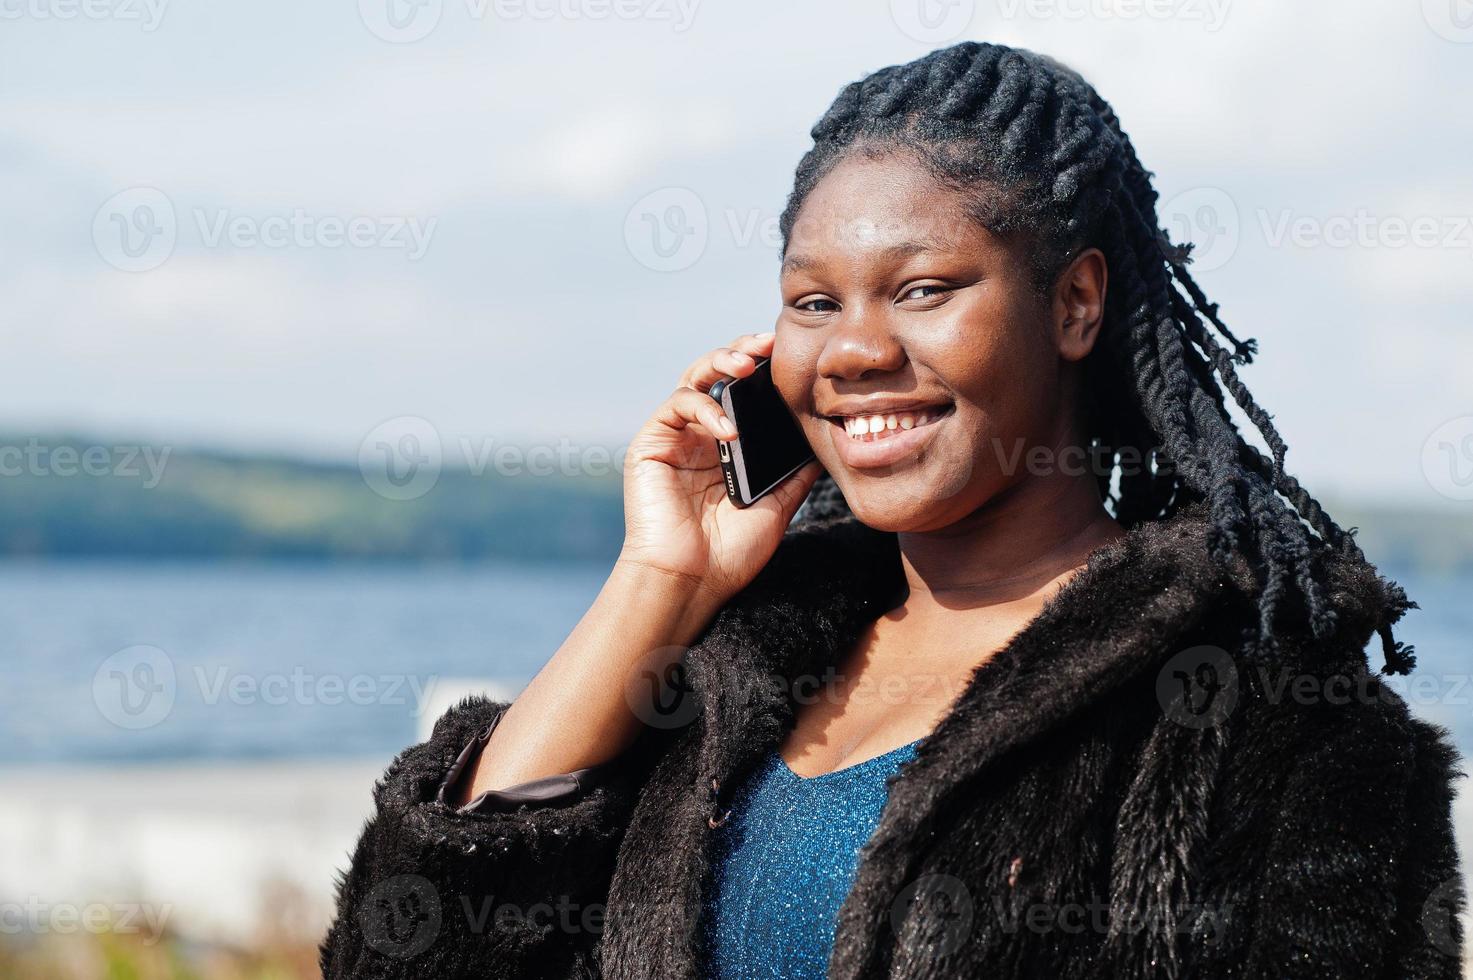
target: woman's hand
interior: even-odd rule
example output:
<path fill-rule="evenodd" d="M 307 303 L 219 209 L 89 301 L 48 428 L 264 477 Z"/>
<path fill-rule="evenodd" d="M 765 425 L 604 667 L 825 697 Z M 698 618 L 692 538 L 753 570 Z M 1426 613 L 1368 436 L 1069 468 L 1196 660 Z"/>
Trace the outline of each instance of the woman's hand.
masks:
<path fill-rule="evenodd" d="M 626 533 L 620 560 L 685 579 L 702 592 L 705 602 L 718 607 L 752 580 L 774 553 L 791 518 L 817 478 L 821 468 L 814 461 L 748 508 L 737 508 L 727 498 L 716 442 L 736 439 L 736 427 L 707 391 L 724 376 L 743 378 L 754 372 L 757 361 L 772 354 L 774 334 L 766 333 L 742 337 L 697 359 L 683 374 L 679 386 L 637 433 L 627 451 L 624 481 Z"/>
<path fill-rule="evenodd" d="M 821 470 L 812 462 L 749 508 L 736 508 L 727 498 L 715 439 L 732 440 L 737 431 L 707 391 L 723 374 L 745 378 L 773 350 L 773 334 L 746 336 L 695 361 L 683 376 L 680 388 L 665 401 L 631 441 L 625 465 L 626 538 L 621 555 L 598 597 L 559 649 L 505 713 L 475 765 L 474 774 L 456 791 L 460 805 L 485 791 L 599 764 L 622 754 L 648 721 L 647 677 L 661 677 L 721 606 L 756 575 L 776 550 L 786 527 Z"/>

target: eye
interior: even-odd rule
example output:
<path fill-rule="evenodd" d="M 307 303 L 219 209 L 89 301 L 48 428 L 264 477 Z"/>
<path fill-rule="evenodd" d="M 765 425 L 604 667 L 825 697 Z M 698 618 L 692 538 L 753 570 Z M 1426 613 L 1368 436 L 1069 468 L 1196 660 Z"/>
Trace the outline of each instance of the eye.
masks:
<path fill-rule="evenodd" d="M 839 309 L 838 304 L 829 298 L 820 296 L 801 299 L 793 304 L 795 309 L 812 313 L 825 313 L 834 312 Z"/>
<path fill-rule="evenodd" d="M 899 297 L 900 301 L 914 301 L 934 299 L 948 292 L 949 287 L 941 283 L 923 283 L 909 287 Z"/>

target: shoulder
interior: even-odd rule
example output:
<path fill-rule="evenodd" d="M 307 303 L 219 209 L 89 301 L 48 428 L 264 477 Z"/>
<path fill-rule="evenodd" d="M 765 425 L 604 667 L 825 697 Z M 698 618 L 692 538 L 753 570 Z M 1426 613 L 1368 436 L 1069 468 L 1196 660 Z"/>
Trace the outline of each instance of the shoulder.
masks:
<path fill-rule="evenodd" d="M 1258 806 L 1280 834 L 1329 832 L 1368 842 L 1409 830 L 1413 824 L 1450 820 L 1451 801 L 1460 772 L 1460 757 L 1447 730 L 1415 716 L 1384 676 L 1366 669 L 1363 654 L 1359 663 L 1300 665 L 1242 665 L 1236 680 L 1239 703 L 1226 740 L 1228 788 L 1237 802 Z"/>

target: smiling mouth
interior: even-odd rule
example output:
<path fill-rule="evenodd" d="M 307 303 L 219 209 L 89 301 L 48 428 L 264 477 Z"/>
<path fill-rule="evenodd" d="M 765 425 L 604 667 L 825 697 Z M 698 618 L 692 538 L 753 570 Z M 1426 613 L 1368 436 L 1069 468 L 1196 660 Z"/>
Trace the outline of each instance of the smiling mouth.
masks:
<path fill-rule="evenodd" d="M 954 405 L 946 404 L 916 410 L 853 416 L 828 416 L 829 421 L 842 427 L 850 440 L 856 442 L 872 442 L 894 437 L 902 433 L 932 424 L 952 413 Z"/>

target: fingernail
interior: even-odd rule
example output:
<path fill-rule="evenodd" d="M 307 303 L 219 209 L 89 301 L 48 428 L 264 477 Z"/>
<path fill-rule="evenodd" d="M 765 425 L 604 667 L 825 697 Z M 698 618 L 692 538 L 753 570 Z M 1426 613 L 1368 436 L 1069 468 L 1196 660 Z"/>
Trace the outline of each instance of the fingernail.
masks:
<path fill-rule="evenodd" d="M 734 436 L 737 434 L 737 430 L 733 422 L 727 416 L 721 416 L 718 423 L 718 426 L 723 435 Z"/>
<path fill-rule="evenodd" d="M 768 339 L 775 338 L 775 332 L 771 331 L 755 334 L 756 339 Z"/>

